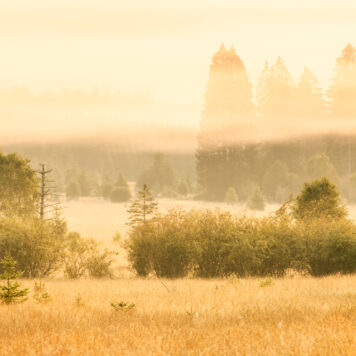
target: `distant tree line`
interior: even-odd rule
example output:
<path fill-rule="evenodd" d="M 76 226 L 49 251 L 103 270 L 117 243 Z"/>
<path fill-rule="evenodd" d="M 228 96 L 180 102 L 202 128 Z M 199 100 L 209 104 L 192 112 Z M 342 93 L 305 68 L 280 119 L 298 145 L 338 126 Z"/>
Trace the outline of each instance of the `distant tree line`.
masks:
<path fill-rule="evenodd" d="M 83 196 L 101 196 L 106 199 L 110 199 L 111 188 L 115 186 L 115 182 L 121 173 L 127 181 L 137 182 L 138 187 L 147 182 L 155 193 L 168 198 L 179 197 L 188 197 L 196 193 L 195 180 L 195 158 L 193 153 L 161 153 L 139 152 L 126 152 L 119 147 L 102 144 L 92 145 L 88 143 L 69 144 L 65 146 L 53 144 L 39 145 L 34 144 L 22 145 L 8 145 L 3 147 L 6 152 L 14 151 L 30 159 L 33 167 L 37 167 L 40 162 L 47 162 L 53 170 L 52 177 L 55 181 L 56 191 L 61 193 L 66 192 L 70 199 Z"/>
<path fill-rule="evenodd" d="M 351 135 L 310 135 L 314 126 L 321 132 L 329 122 L 340 123 L 351 122 L 356 116 L 356 103 L 353 98 L 356 92 L 356 49 L 350 44 L 345 47 L 337 61 L 332 84 L 327 93 L 323 94 L 313 73 L 306 67 L 297 84 L 294 83 L 281 57 L 272 65 L 266 64 L 259 78 L 254 97 L 244 64 L 233 48 L 228 50 L 222 45 L 218 52 L 213 56 L 205 98 L 198 141 L 199 145 L 196 156 L 197 162 L 197 178 L 201 190 L 200 197 L 209 200 L 224 200 L 228 190 L 234 189 L 238 197 L 243 201 L 247 200 L 257 186 L 268 201 L 281 202 L 291 193 L 299 190 L 305 180 L 327 176 L 337 182 L 342 189 L 343 195 L 352 202 L 355 198 L 354 174 L 356 170 L 356 162 L 355 137 Z M 306 134 L 303 138 L 287 138 L 298 128 Z M 258 137 L 268 137 L 264 141 Z"/>

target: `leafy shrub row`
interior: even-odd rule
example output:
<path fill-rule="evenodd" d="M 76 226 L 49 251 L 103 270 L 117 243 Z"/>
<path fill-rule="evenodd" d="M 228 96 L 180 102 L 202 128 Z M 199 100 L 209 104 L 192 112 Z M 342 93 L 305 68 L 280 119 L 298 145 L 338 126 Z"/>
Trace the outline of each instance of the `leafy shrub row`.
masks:
<path fill-rule="evenodd" d="M 347 219 L 335 220 L 321 218 L 306 222 L 294 220 L 285 212 L 264 218 L 243 216 L 237 217 L 227 212 L 216 210 L 193 210 L 186 212 L 178 210 L 173 210 L 158 216 L 145 226 L 139 226 L 133 229 L 126 244 L 129 260 L 134 271 L 142 277 L 153 273 L 160 277 L 175 278 L 191 275 L 204 278 L 223 277 L 233 274 L 241 276 L 265 276 L 269 275 L 280 276 L 291 269 L 317 276 L 335 273 L 349 273 L 356 272 L 356 226 Z"/>
<path fill-rule="evenodd" d="M 4 217 L 0 219 L 0 259 L 9 254 L 17 263 L 18 270 L 22 272 L 22 276 L 26 278 L 34 278 L 50 276 L 56 273 L 63 273 L 69 278 L 79 278 L 83 276 L 98 277 L 110 277 L 111 273 L 110 268 L 113 261 L 113 252 L 106 250 L 101 250 L 95 241 L 81 237 L 78 233 L 68 233 L 66 224 L 62 219 L 58 218 L 48 221 L 42 221 L 36 218 L 23 220 L 19 218 L 6 218 Z M 0 265 L 0 273 L 3 271 Z"/>

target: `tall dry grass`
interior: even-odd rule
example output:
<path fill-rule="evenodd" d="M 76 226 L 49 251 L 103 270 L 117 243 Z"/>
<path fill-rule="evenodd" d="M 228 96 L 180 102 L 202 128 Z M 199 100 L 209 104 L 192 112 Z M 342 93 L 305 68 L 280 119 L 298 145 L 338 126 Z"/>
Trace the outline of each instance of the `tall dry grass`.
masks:
<path fill-rule="evenodd" d="M 82 280 L 78 281 L 52 280 L 45 281 L 48 291 L 53 296 L 53 301 L 45 305 L 38 304 L 32 299 L 24 304 L 0 307 L 0 355 L 206 355 L 356 355 L 356 276 L 331 276 L 322 279 L 295 277 L 275 280 L 272 284 L 262 283 L 257 279 L 229 280 L 179 280 L 163 281 L 170 291 L 158 280 L 123 279 L 119 280 Z M 136 304 L 136 309 L 128 312 L 114 311 L 108 302 L 120 300 Z M 78 306 L 76 300 L 79 293 L 85 305 Z M 32 287 L 32 282 L 24 281 L 25 285 Z"/>

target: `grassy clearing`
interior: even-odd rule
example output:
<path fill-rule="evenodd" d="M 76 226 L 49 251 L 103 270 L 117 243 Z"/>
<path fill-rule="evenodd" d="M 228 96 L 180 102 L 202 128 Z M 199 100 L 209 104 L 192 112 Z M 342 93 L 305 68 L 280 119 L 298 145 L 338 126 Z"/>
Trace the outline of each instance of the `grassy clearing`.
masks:
<path fill-rule="evenodd" d="M 128 218 L 127 210 L 131 203 L 113 203 L 97 198 L 81 198 L 78 200 L 73 200 L 64 202 L 65 209 L 63 210 L 64 216 L 68 223 L 70 230 L 78 231 L 83 235 L 93 237 L 98 240 L 105 241 L 111 240 L 117 230 L 124 234 L 128 231 L 126 223 Z M 236 214 L 245 212 L 250 213 L 252 212 L 243 205 L 238 205 L 232 206 L 225 203 L 217 203 L 188 200 L 179 200 L 159 199 L 158 203 L 159 210 L 164 212 L 171 208 L 180 208 L 188 210 L 194 208 L 213 208 L 217 207 L 223 209 L 229 210 Z M 265 212 L 256 212 L 256 216 L 264 215 L 279 208 L 278 204 L 267 205 Z"/>
<path fill-rule="evenodd" d="M 113 203 L 97 198 L 81 198 L 78 200 L 67 201 L 63 203 L 65 209 L 63 210 L 64 216 L 68 223 L 70 230 L 77 231 L 84 236 L 89 236 L 102 241 L 110 241 L 114 235 L 116 231 L 120 231 L 124 235 L 127 230 L 126 222 L 128 217 L 127 210 L 131 203 Z M 163 212 L 170 208 L 175 208 L 179 207 L 186 210 L 194 208 L 220 208 L 225 210 L 229 210 L 233 213 L 238 214 L 244 213 L 251 214 L 258 216 L 264 216 L 278 209 L 280 204 L 267 204 L 265 211 L 253 212 L 245 207 L 245 205 L 238 204 L 233 206 L 223 203 L 188 200 L 179 200 L 159 199 L 158 204 L 159 210 Z M 350 218 L 356 219 L 356 205 L 346 207 L 348 208 Z"/>
<path fill-rule="evenodd" d="M 52 301 L 45 305 L 39 304 L 32 298 L 24 304 L 11 306 L 1 306 L 0 331 L 0 355 L 206 355 L 356 355 L 356 276 L 331 276 L 321 279 L 301 277 L 278 279 L 262 287 L 260 279 L 196 280 L 185 280 L 163 281 L 170 291 L 158 280 L 123 279 L 119 280 L 81 280 L 77 281 L 49 280 L 45 282 Z M 114 311 L 109 302 L 120 302 L 135 303 L 135 308 L 122 311 Z M 33 287 L 34 282 L 23 281 L 24 285 Z"/>

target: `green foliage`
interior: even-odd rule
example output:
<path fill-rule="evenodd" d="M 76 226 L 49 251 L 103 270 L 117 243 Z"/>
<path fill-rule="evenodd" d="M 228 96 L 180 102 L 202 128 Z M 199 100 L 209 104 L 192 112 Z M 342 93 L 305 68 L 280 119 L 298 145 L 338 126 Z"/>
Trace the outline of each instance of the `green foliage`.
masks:
<path fill-rule="evenodd" d="M 122 187 L 117 187 L 113 189 L 110 195 L 110 200 L 115 203 L 130 201 L 131 195 L 129 188 L 121 186 Z"/>
<path fill-rule="evenodd" d="M 16 218 L 6 218 L 0 219 L 0 257 L 3 257 L 4 251 L 8 251 L 18 263 L 18 268 L 23 272 L 23 276 L 27 278 L 35 278 L 48 276 L 54 273 L 60 268 L 63 256 L 65 236 L 67 232 L 67 227 L 65 222 L 57 215 L 54 220 L 46 221 L 42 221 L 38 218 L 23 220 Z"/>
<path fill-rule="evenodd" d="M 257 186 L 250 197 L 247 203 L 247 206 L 252 210 L 264 210 L 265 206 L 265 200 L 259 187 L 260 186 Z"/>
<path fill-rule="evenodd" d="M 89 277 L 97 278 L 112 277 L 111 266 L 114 261 L 114 255 L 118 254 L 107 249 L 101 251 L 97 250 L 92 251 L 87 261 L 87 269 Z"/>
<path fill-rule="evenodd" d="M 52 298 L 47 291 L 45 287 L 45 284 L 40 281 L 38 282 L 39 283 L 35 282 L 33 298 L 40 304 L 46 304 L 52 301 Z"/>
<path fill-rule="evenodd" d="M 225 197 L 225 202 L 232 205 L 237 203 L 238 201 L 238 196 L 235 190 L 235 188 L 231 187 L 230 186 L 226 192 Z"/>
<path fill-rule="evenodd" d="M 146 184 L 144 184 L 141 189 L 138 193 L 138 197 L 132 204 L 128 210 L 129 218 L 128 225 L 132 227 L 146 225 L 151 219 L 157 210 L 157 203 L 154 198 L 150 190 Z"/>
<path fill-rule="evenodd" d="M 126 303 L 128 302 L 119 301 L 121 302 L 110 302 L 111 307 L 116 311 L 123 312 L 127 312 L 132 310 L 135 308 L 135 304 L 131 303 Z"/>
<path fill-rule="evenodd" d="M 264 287 L 272 285 L 274 282 L 272 278 L 270 277 L 268 277 L 264 279 L 259 281 L 259 285 L 260 287 Z"/>
<path fill-rule="evenodd" d="M 296 197 L 293 209 L 295 218 L 301 220 L 319 218 L 341 219 L 346 217 L 347 213 L 346 208 L 341 203 L 339 193 L 335 185 L 328 179 L 326 177 L 304 184 L 304 187 L 300 194 Z"/>
<path fill-rule="evenodd" d="M 10 254 L 7 254 L 1 261 L 2 268 L 3 272 L 0 275 L 0 279 L 5 280 L 6 284 L 0 286 L 0 299 L 1 303 L 6 304 L 14 304 L 21 303 L 27 300 L 28 288 L 22 289 L 20 288 L 20 284 L 15 280 L 22 274 L 16 271 L 16 266 L 17 262 L 12 258 Z"/>
<path fill-rule="evenodd" d="M 206 278 L 218 278 L 236 275 L 243 277 L 250 276 L 282 276 L 288 271 L 292 270 L 319 276 L 335 273 L 356 273 L 356 225 L 347 219 L 335 220 L 321 218 L 307 223 L 293 219 L 293 215 L 289 212 L 289 204 L 285 204 L 273 216 L 262 218 L 243 216 L 237 217 L 228 212 L 207 210 L 193 210 L 186 212 L 174 210 L 156 217 L 151 225 L 137 227 L 132 230 L 126 243 L 130 264 L 139 276 L 154 274 L 160 277 L 178 278 L 190 275 Z"/>
<path fill-rule="evenodd" d="M 39 200 L 38 187 L 39 181 L 34 170 L 30 166 L 30 161 L 22 158 L 13 153 L 11 154 L 5 155 L 0 152 L 0 215 L 11 216 L 34 216 L 37 211 L 37 205 Z"/>
<path fill-rule="evenodd" d="M 115 253 L 106 249 L 101 251 L 97 242 L 92 239 L 86 239 L 82 237 L 77 233 L 69 233 L 67 239 L 64 260 L 64 272 L 67 277 L 71 279 L 76 279 L 86 275 L 92 277 L 98 278 L 111 277 L 112 275 L 110 268 L 113 261 L 113 256 Z"/>

